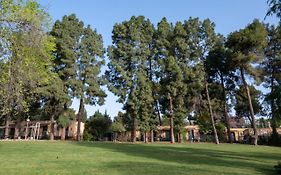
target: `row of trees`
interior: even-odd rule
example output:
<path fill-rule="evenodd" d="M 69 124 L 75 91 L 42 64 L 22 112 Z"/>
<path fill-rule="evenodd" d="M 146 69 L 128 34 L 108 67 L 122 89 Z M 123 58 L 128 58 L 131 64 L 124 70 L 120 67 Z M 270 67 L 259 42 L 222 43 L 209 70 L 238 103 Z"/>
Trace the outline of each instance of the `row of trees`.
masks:
<path fill-rule="evenodd" d="M 254 137 L 253 144 L 257 144 L 258 137 L 255 114 L 262 113 L 259 96 L 262 94 L 253 85 L 261 85 L 270 90 L 265 96 L 264 104 L 270 109 L 267 115 L 271 115 L 274 140 L 279 140 L 276 128 L 280 126 L 280 50 L 280 23 L 277 27 L 267 25 L 255 20 L 245 28 L 231 33 L 227 38 L 215 33 L 214 24 L 208 19 L 201 21 L 195 17 L 183 22 L 178 22 L 174 25 L 169 23 L 164 17 L 155 28 L 149 20 L 139 16 L 115 25 L 113 29 L 113 45 L 109 47 L 108 52 L 109 62 L 106 76 L 109 82 L 109 89 L 119 97 L 119 101 L 125 104 L 124 108 L 131 127 L 132 142 L 136 140 L 135 134 L 137 129 L 145 133 L 155 130 L 155 126 L 160 124 L 163 117 L 169 118 L 171 139 L 172 144 L 174 140 L 174 130 L 181 136 L 184 124 L 189 115 L 199 118 L 206 114 L 210 117 L 215 143 L 219 143 L 215 125 L 220 120 L 226 124 L 229 141 L 231 142 L 229 115 L 229 109 L 235 104 L 236 115 L 248 118 L 254 131 Z M 276 13 L 278 17 L 280 9 L 280 1 L 268 1 L 270 8 L 267 15 Z"/>
<path fill-rule="evenodd" d="M 238 116 L 248 117 L 254 131 L 254 137 L 253 144 L 257 144 L 258 139 L 255 115 L 261 112 L 260 102 L 258 98 L 260 92 L 256 90 L 254 84 L 261 84 L 271 90 L 265 95 L 264 105 L 269 107 L 272 120 L 273 134 L 278 138 L 276 129 L 280 124 L 281 97 L 280 92 L 280 62 L 281 26 L 271 26 L 255 20 L 243 29 L 231 33 L 226 38 L 215 32 L 215 24 L 208 19 L 202 21 L 197 18 L 190 18 L 183 22 L 169 23 L 165 17 L 155 26 L 143 16 L 133 17 L 129 20 L 115 25 L 112 32 L 112 45 L 108 47 L 107 51 L 109 62 L 105 75 L 101 75 L 100 69 L 105 64 L 104 55 L 106 51 L 103 45 L 102 36 L 89 26 L 85 26 L 74 14 L 65 17 L 60 21 L 56 21 L 50 31 L 50 20 L 48 14 L 34 1 L 8 0 L 1 3 L 0 21 L 1 69 L 0 80 L 1 118 L 5 123 L 5 137 L 8 137 L 9 125 L 12 120 L 19 123 L 28 116 L 33 119 L 50 119 L 53 124 L 56 119 L 64 128 L 70 119 L 78 120 L 77 140 L 81 140 L 80 124 L 85 114 L 84 104 L 97 105 L 103 105 L 106 94 L 100 86 L 107 85 L 108 89 L 118 97 L 118 101 L 124 104 L 125 113 L 122 120 L 125 127 L 120 125 L 120 116 L 114 121 L 113 126 L 122 130 L 126 128 L 131 131 L 132 141 L 136 141 L 136 130 L 142 131 L 147 138 L 147 133 L 157 130 L 157 126 L 162 125 L 164 118 L 169 121 L 171 137 L 171 143 L 175 142 L 175 132 L 181 138 L 186 120 L 191 117 L 198 119 L 203 118 L 210 123 L 215 143 L 219 143 L 216 127 L 221 122 L 226 126 L 230 142 L 229 112 L 234 106 Z M 73 98 L 80 99 L 79 111 L 75 118 L 69 107 Z M 271 6 L 269 14 L 278 12 L 273 4 L 281 2 L 268 2 Z M 16 138 L 19 132 L 15 132 Z"/>
<path fill-rule="evenodd" d="M 1 119 L 5 119 L 5 138 L 9 137 L 9 125 L 12 120 L 17 122 L 18 124 L 28 116 L 32 119 L 50 119 L 53 125 L 55 120 L 61 121 L 60 124 L 66 126 L 68 122 L 67 116 L 72 116 L 73 112 L 69 108 L 72 98 L 77 97 L 80 101 L 78 116 L 73 118 L 78 120 L 77 140 L 81 140 L 80 127 L 81 121 L 84 115 L 84 104 L 103 104 L 106 94 L 101 88 L 105 81 L 100 77 L 100 69 L 104 62 L 104 51 L 102 37 L 94 30 L 89 26 L 84 26 L 83 22 L 78 20 L 75 15 L 66 16 L 60 21 L 56 21 L 51 30 L 49 28 L 51 20 L 46 12 L 34 1 L 8 0 L 6 1 L 1 1 L 0 24 L 1 62 L 1 85 L 0 99 L 1 105 Z M 16 126 L 15 138 L 18 137 L 19 126 Z M 50 137 L 53 140 L 53 128 Z"/>
<path fill-rule="evenodd" d="M 270 55 L 265 50 L 272 50 L 272 41 L 275 47 L 279 47 L 279 41 L 273 41 L 267 33 L 271 33 L 275 38 L 279 38 L 280 27 L 267 26 L 255 20 L 245 28 L 230 34 L 227 38 L 215 33 L 214 24 L 208 19 L 201 21 L 195 17 L 183 22 L 178 22 L 174 25 L 169 23 L 164 17 L 155 28 L 149 20 L 139 16 L 115 25 L 113 31 L 113 45 L 109 47 L 108 52 L 109 62 L 106 76 L 109 81 L 109 89 L 119 97 L 119 101 L 125 104 L 124 108 L 130 117 L 132 125 L 132 140 L 135 141 L 135 133 L 137 129 L 146 133 L 155 129 L 156 125 L 161 123 L 160 119 L 164 116 L 170 119 L 171 142 L 174 143 L 174 131 L 181 134 L 186 118 L 190 115 L 197 117 L 204 115 L 209 115 L 216 144 L 219 143 L 215 125 L 220 119 L 225 121 L 230 139 L 229 112 L 230 107 L 229 100 L 233 93 L 237 94 L 236 103 L 237 101 L 236 111 L 242 115 L 248 116 L 254 130 L 254 144 L 257 144 L 257 133 L 253 103 L 252 93 L 256 92 L 255 87 L 247 84 L 251 77 L 253 83 L 260 83 L 256 80 L 264 76 L 272 80 L 272 89 L 271 94 L 275 91 L 273 87 L 279 87 L 279 79 L 275 76 L 279 71 L 273 75 L 269 68 L 280 69 L 279 56 L 280 48 Z M 274 68 L 271 63 L 274 59 Z M 268 85 L 265 80 L 263 85 Z"/>

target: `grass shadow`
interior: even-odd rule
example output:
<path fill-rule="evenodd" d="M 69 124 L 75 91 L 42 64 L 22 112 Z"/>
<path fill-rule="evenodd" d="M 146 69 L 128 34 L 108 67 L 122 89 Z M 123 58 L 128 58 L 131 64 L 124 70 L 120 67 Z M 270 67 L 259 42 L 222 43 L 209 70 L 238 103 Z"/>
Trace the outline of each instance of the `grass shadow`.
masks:
<path fill-rule="evenodd" d="M 171 166 L 171 163 L 175 163 L 178 165 L 183 165 L 184 168 L 188 168 L 184 165 L 188 165 L 190 167 L 195 167 L 202 166 L 202 168 L 196 169 L 197 172 L 204 171 L 204 166 L 211 166 L 215 168 L 213 169 L 224 170 L 229 174 L 237 174 L 231 170 L 237 170 L 241 169 L 240 175 L 244 170 L 247 175 L 247 169 L 254 169 L 256 172 L 264 174 L 273 175 L 275 172 L 273 166 L 268 166 L 271 162 L 276 160 L 276 162 L 281 159 L 281 153 L 267 153 L 252 151 L 249 148 L 249 152 L 241 151 L 243 152 L 226 150 L 215 149 L 216 147 L 212 146 L 209 150 L 208 145 L 203 147 L 199 145 L 199 147 L 193 146 L 179 146 L 159 144 L 154 145 L 148 144 L 136 144 L 124 143 L 120 144 L 99 142 L 93 143 L 82 142 L 78 143 L 73 142 L 79 146 L 96 147 L 110 150 L 113 152 L 123 153 L 124 154 L 135 157 L 141 157 L 155 160 L 160 161 L 166 163 L 170 163 L 167 167 Z M 131 162 L 130 166 L 139 166 L 140 162 Z M 232 146 L 228 148 L 234 148 Z M 179 173 L 183 171 L 179 171 Z"/>

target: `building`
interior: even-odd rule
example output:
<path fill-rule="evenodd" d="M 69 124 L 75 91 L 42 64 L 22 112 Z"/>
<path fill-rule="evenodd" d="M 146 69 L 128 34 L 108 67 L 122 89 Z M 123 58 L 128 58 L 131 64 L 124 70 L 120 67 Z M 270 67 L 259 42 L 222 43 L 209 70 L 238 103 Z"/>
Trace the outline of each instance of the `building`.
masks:
<path fill-rule="evenodd" d="M 196 141 L 198 142 L 200 141 L 200 137 L 199 126 L 197 125 L 186 125 L 184 128 L 183 136 L 182 136 L 184 140 L 192 142 Z M 163 141 L 169 141 L 171 140 L 170 135 L 170 126 L 160 126 L 158 127 L 157 136 L 158 140 Z M 177 136 L 175 135 L 175 137 L 179 137 Z M 175 139 L 179 139 L 181 138 L 177 138 Z"/>
<path fill-rule="evenodd" d="M 229 120 L 230 128 L 244 128 L 246 127 L 246 123 L 244 118 L 242 117 L 243 118 L 239 117 L 232 117 L 234 116 L 230 117 L 229 116 Z"/>
<path fill-rule="evenodd" d="M 39 120 L 41 121 L 24 121 L 16 123 L 11 123 L 9 126 L 9 136 L 10 134 L 9 138 L 20 139 L 47 139 L 50 137 L 51 133 L 51 121 L 47 120 L 45 121 Z M 63 134 L 65 134 L 65 138 L 68 139 L 76 139 L 78 122 L 76 121 L 71 121 L 67 127 L 63 128 L 58 125 L 56 121 L 54 121 L 54 138 L 56 139 L 60 139 Z M 1 130 L 0 135 L 1 138 L 4 138 L 4 134 L 5 126 L 1 126 L 0 129 Z M 82 121 L 81 125 L 80 130 L 81 135 L 83 135 L 84 129 L 84 124 Z"/>

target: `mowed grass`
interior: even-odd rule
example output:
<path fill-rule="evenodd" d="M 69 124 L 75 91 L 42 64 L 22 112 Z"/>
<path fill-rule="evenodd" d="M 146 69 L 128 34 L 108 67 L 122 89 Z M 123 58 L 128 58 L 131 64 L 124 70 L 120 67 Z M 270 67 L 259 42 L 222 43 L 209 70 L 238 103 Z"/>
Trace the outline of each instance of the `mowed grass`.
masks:
<path fill-rule="evenodd" d="M 259 174 L 265 174 L 270 175 L 275 174 L 274 167 L 281 158 L 281 148 L 275 147 L 232 144 L 223 144 L 217 145 L 209 143 L 189 144 L 163 144 L 158 143 L 152 144 L 107 143 L 103 142 L 67 142 L 53 141 L 55 142 L 43 141 L 30 142 L 22 141 L 9 141 L 7 142 L 0 142 L 0 174 L 7 175 L 19 174 L 20 175 L 31 175 L 35 174 L 46 175 L 58 175 L 79 174 L 84 175 L 88 174 L 97 175 L 132 175 L 136 174 L 141 175 L 187 175 L 202 175 L 237 174 L 241 175 L 246 174 L 250 175 Z"/>

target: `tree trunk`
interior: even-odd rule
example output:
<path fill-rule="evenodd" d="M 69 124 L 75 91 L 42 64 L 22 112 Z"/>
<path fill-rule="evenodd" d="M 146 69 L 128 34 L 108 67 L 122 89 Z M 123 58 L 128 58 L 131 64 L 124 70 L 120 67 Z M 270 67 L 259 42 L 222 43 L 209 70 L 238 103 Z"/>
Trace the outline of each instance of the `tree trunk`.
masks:
<path fill-rule="evenodd" d="M 155 103 L 154 102 L 156 109 L 155 107 L 156 111 L 154 110 L 157 116 L 158 116 L 159 124 L 161 127 L 162 125 L 162 124 L 160 112 L 158 105 L 158 101 L 155 96 L 154 94 L 156 93 L 154 91 L 152 95 Z M 149 80 L 152 82 L 153 81 L 153 77 L 152 64 L 152 60 L 150 56 L 149 58 L 149 73 L 147 70 L 147 76 L 149 76 Z"/>
<path fill-rule="evenodd" d="M 179 132 L 178 135 L 178 141 L 179 143 L 183 143 L 183 137 L 181 132 Z"/>
<path fill-rule="evenodd" d="M 216 128 L 215 125 L 215 123 L 213 113 L 210 99 L 209 94 L 208 87 L 208 83 L 209 82 L 205 81 L 205 87 L 207 98 L 209 111 L 211 119 L 211 120 L 213 131 L 215 142 L 217 144 L 219 144 L 219 141 Z"/>
<path fill-rule="evenodd" d="M 173 112 L 173 108 L 172 99 L 170 95 L 169 99 L 170 109 L 170 135 L 171 143 L 175 143 L 174 132 L 174 127 Z"/>
<path fill-rule="evenodd" d="M 256 145 L 257 145 L 258 137 L 257 129 L 256 126 L 256 122 L 254 114 L 254 110 L 253 109 L 251 97 L 249 88 L 244 76 L 244 72 L 243 68 L 240 68 L 241 75 L 245 90 L 246 90 L 248 102 L 250 110 L 250 116 L 252 120 L 251 124 L 254 132 L 254 139 L 253 144 Z"/>
<path fill-rule="evenodd" d="M 66 128 L 64 126 L 61 131 L 62 131 L 61 134 L 61 140 L 65 140 L 65 134 Z"/>
<path fill-rule="evenodd" d="M 154 131 L 152 129 L 150 132 L 150 138 L 151 136 L 150 140 L 153 144 L 154 140 Z"/>
<path fill-rule="evenodd" d="M 147 143 L 148 139 L 147 136 L 147 132 L 145 130 L 144 135 L 144 143 Z"/>
<path fill-rule="evenodd" d="M 4 139 L 8 139 L 10 134 L 10 125 L 9 127 L 11 120 L 11 111 L 10 111 L 13 107 L 12 102 L 14 92 L 14 88 L 12 88 L 12 85 L 17 83 L 14 82 L 15 76 L 12 72 L 12 68 L 15 68 L 15 66 L 13 66 L 14 61 L 10 61 L 9 63 L 9 67 L 8 71 L 9 81 L 7 85 L 8 91 L 7 98 L 8 96 L 7 103 L 9 111 L 7 114 L 6 115 L 5 122 L 5 126 Z"/>
<path fill-rule="evenodd" d="M 79 109 L 77 119 L 78 117 L 77 132 L 76 139 L 77 141 L 81 141 L 81 134 L 80 129 L 81 131 L 80 127 L 81 129 L 81 122 L 84 112 L 84 101 L 82 96 L 81 95 Z"/>
<path fill-rule="evenodd" d="M 224 114 L 226 122 L 227 131 L 228 139 L 229 143 L 233 143 L 233 140 L 230 129 L 230 118 L 228 112 L 226 98 L 226 92 L 224 84 L 224 79 L 222 75 L 221 76 L 221 85 L 223 90 L 224 102 L 223 106 L 224 110 Z"/>
<path fill-rule="evenodd" d="M 158 101 L 156 101 L 156 106 L 157 114 L 159 122 L 159 125 L 162 126 L 162 123 L 160 111 L 158 104 Z"/>
<path fill-rule="evenodd" d="M 170 135 L 171 143 L 175 143 L 174 132 L 174 125 L 173 116 L 170 116 Z"/>
<path fill-rule="evenodd" d="M 19 118 L 16 122 L 14 135 L 14 139 L 18 139 L 19 138 L 20 128 L 20 122 Z"/>
<path fill-rule="evenodd" d="M 227 106 L 228 105 L 224 104 L 224 113 L 226 121 L 227 132 L 228 138 L 229 143 L 233 143 L 233 139 L 230 128 L 230 118 L 228 114 Z"/>
<path fill-rule="evenodd" d="M 136 129 L 137 125 L 136 121 L 136 117 L 134 112 L 132 112 L 132 116 L 133 114 L 132 118 L 133 120 L 132 124 L 131 139 L 134 144 L 136 141 Z"/>
<path fill-rule="evenodd" d="M 271 105 L 270 103 L 271 107 L 271 114 L 272 118 L 271 123 L 272 131 L 273 141 L 275 142 L 278 138 L 279 137 L 277 131 L 277 126 L 278 128 L 277 124 L 276 120 L 277 120 L 275 112 L 275 108 L 273 95 L 274 91 L 274 79 L 275 75 L 274 77 L 275 73 L 274 72 L 276 71 L 272 70 L 271 85 L 271 99 L 270 101 Z"/>
<path fill-rule="evenodd" d="M 193 138 L 192 129 L 189 129 L 189 134 L 188 135 L 190 143 L 193 143 Z"/>
<path fill-rule="evenodd" d="M 49 139 L 52 140 L 54 140 L 54 117 L 52 114 L 51 120 L 50 131 L 50 135 Z"/>
<path fill-rule="evenodd" d="M 114 132 L 113 135 L 114 139 L 113 137 L 113 142 L 116 142 L 117 140 L 117 132 Z"/>
<path fill-rule="evenodd" d="M 10 127 L 9 129 L 10 121 L 10 116 L 8 113 L 6 116 L 5 128 L 4 139 L 8 139 L 9 137 Z"/>

